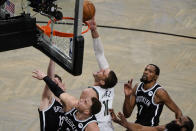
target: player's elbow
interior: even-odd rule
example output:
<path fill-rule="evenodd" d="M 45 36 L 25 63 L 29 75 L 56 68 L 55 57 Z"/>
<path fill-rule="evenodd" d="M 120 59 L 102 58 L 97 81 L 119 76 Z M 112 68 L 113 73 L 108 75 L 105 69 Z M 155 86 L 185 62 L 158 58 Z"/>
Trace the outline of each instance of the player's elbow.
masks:
<path fill-rule="evenodd" d="M 123 113 L 125 117 L 126 118 L 130 117 L 132 113 L 132 109 L 124 105 L 123 108 Z"/>

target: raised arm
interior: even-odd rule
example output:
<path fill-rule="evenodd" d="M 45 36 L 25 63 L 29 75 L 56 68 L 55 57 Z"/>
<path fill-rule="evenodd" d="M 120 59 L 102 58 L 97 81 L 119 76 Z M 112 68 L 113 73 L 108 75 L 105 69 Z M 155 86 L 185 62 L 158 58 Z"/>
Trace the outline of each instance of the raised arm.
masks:
<path fill-rule="evenodd" d="M 49 88 L 48 88 L 47 84 L 46 84 L 43 91 L 41 101 L 39 108 L 40 110 L 44 110 L 44 109 L 48 108 L 48 107 L 52 100 L 53 95 Z M 47 75 L 52 79 L 54 78 L 55 67 L 55 63 L 51 60 L 50 60 L 47 71 Z"/>
<path fill-rule="evenodd" d="M 156 128 L 158 127 L 154 127 L 142 126 L 142 125 L 130 122 L 127 121 L 124 115 L 123 115 L 120 111 L 116 117 L 116 115 L 113 109 L 111 109 L 109 110 L 113 121 L 118 124 L 126 128 L 127 130 L 128 131 L 160 131 Z M 162 129 L 161 131 L 163 131 Z"/>
<path fill-rule="evenodd" d="M 135 98 L 136 100 L 135 95 L 135 93 L 137 86 L 136 84 L 133 90 L 132 87 L 132 83 L 133 79 L 132 78 L 129 82 L 128 80 L 128 83 L 124 84 L 124 90 L 125 98 L 123 106 L 123 113 L 126 118 L 130 117 L 135 106 Z"/>
<path fill-rule="evenodd" d="M 96 21 L 95 23 L 95 18 L 93 18 L 93 19 L 89 21 L 91 32 L 91 33 L 93 40 L 93 46 L 96 58 L 100 69 L 109 69 L 109 65 L 107 60 L 104 54 L 104 50 L 103 45 L 99 36 L 99 34 L 97 30 Z"/>
<path fill-rule="evenodd" d="M 158 90 L 157 90 L 156 94 L 157 98 L 158 96 L 159 102 L 163 102 L 169 109 L 175 113 L 175 117 L 178 119 L 179 118 L 183 115 L 180 109 L 171 98 L 167 92 L 168 91 L 163 90 L 165 89 L 160 89 Z"/>
<path fill-rule="evenodd" d="M 48 86 L 48 87 L 53 93 L 53 94 L 59 98 L 60 98 L 60 99 L 64 104 L 66 112 L 67 111 L 68 111 L 74 107 L 75 107 L 78 102 L 78 101 L 75 97 L 70 95 L 71 94 L 66 93 L 53 81 L 46 75 L 42 72 L 38 70 L 34 70 L 36 71 L 33 71 L 33 77 L 39 80 L 44 80 Z"/>

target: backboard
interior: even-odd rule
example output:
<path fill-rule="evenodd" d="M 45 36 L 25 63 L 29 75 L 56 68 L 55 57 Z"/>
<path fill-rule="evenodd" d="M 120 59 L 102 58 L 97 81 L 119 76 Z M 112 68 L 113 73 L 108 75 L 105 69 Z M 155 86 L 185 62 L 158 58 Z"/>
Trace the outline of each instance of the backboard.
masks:
<path fill-rule="evenodd" d="M 5 51 L 27 47 L 32 46 L 36 48 L 45 54 L 53 60 L 58 64 L 64 69 L 73 75 L 80 75 L 82 72 L 83 59 L 84 43 L 84 39 L 82 35 L 82 30 L 87 28 L 85 25 L 84 27 L 82 22 L 83 8 L 83 0 L 26 0 L 21 0 L 21 2 L 10 0 L 5 1 L 9 1 L 15 5 L 14 7 L 15 9 L 14 14 L 8 15 L 8 16 L 4 14 L 8 12 L 4 5 L 8 2 L 2 2 L 5 3 L 0 6 L 3 12 L 1 19 L 0 28 L 1 29 L 0 38 L 3 40 L 2 43 L 7 43 L 0 46 L 0 52 Z M 65 37 L 55 35 L 53 30 L 55 30 L 64 33 L 70 33 L 74 35 Z M 41 27 L 46 26 L 48 21 L 51 21 L 50 26 L 49 24 L 50 30 L 49 35 L 46 35 L 46 33 Z M 13 40 L 16 30 L 18 35 L 16 44 L 13 44 L 16 42 Z M 58 20 L 63 17 L 69 17 L 73 18 L 72 20 Z M 24 21 L 28 22 L 25 26 L 23 25 Z M 54 21 L 56 18 L 58 21 Z M 4 33 L 6 30 L 6 34 Z"/>
<path fill-rule="evenodd" d="M 55 61 L 58 64 L 67 71 L 73 75 L 80 75 L 82 72 L 83 57 L 84 43 L 84 39 L 81 33 L 83 28 L 82 23 L 83 4 L 83 0 L 68 0 L 65 2 L 60 0 L 55 3 L 59 6 L 61 6 L 59 11 L 61 11 L 63 15 L 69 17 L 74 18 L 73 20 L 67 19 L 63 20 L 59 20 L 55 22 L 52 21 L 54 20 L 48 20 L 51 21 L 50 25 L 50 36 L 46 35 L 43 31 L 39 30 L 39 35 L 38 42 L 33 46 L 38 49 Z M 67 37 L 55 36 L 53 30 L 59 31 L 60 32 L 73 33 L 73 36 L 69 37 Z M 39 24 L 39 26 L 46 26 L 47 24 L 48 23 L 44 23 L 44 20 L 40 20 L 36 16 L 37 20 L 37 24 Z M 54 19 L 54 16 L 53 18 L 50 19 Z"/>

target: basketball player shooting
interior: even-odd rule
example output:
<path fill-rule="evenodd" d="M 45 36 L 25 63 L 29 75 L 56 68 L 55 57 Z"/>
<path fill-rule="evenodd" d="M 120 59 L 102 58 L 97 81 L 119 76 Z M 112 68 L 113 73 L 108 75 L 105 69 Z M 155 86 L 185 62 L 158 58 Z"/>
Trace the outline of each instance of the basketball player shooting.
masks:
<path fill-rule="evenodd" d="M 109 113 L 109 110 L 110 108 L 111 110 L 114 97 L 114 87 L 118 81 L 115 73 L 113 72 L 115 71 L 110 70 L 108 62 L 104 55 L 104 51 L 102 43 L 98 33 L 96 24 L 95 19 L 93 16 L 92 20 L 89 21 L 91 32 L 91 33 L 93 40 L 93 46 L 97 62 L 100 70 L 97 72 L 93 73 L 94 81 L 94 85 L 84 90 L 84 92 L 86 92 L 84 97 L 85 97 L 89 96 L 98 98 L 102 105 L 101 111 L 97 114 L 96 113 L 97 122 L 98 120 L 98 125 L 100 129 L 100 131 L 113 131 L 114 129 L 112 123 L 111 117 Z"/>

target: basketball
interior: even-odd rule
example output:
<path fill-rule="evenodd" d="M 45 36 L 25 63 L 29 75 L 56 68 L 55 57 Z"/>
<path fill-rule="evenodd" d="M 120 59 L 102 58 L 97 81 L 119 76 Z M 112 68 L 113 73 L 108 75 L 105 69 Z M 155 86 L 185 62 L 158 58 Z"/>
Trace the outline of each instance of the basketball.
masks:
<path fill-rule="evenodd" d="M 92 19 L 92 18 L 95 14 L 95 8 L 94 4 L 90 1 L 88 0 L 84 0 L 83 9 L 83 21 L 87 21 L 91 19 Z"/>

